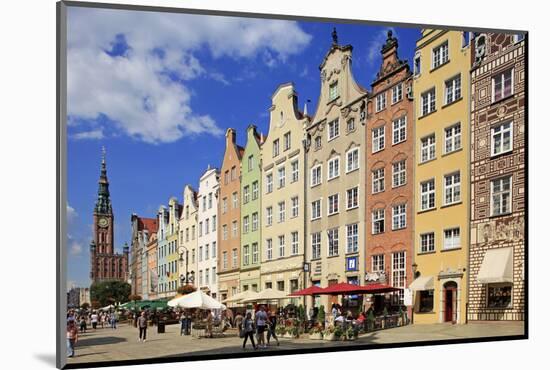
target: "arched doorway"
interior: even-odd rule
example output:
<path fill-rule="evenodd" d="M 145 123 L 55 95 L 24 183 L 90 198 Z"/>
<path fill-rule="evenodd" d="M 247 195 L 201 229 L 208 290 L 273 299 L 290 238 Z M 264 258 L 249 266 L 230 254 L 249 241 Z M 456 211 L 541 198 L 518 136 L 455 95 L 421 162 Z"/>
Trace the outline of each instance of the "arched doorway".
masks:
<path fill-rule="evenodd" d="M 450 281 L 443 284 L 444 300 L 444 321 L 449 322 L 456 323 L 457 309 L 457 285 L 455 281 Z"/>

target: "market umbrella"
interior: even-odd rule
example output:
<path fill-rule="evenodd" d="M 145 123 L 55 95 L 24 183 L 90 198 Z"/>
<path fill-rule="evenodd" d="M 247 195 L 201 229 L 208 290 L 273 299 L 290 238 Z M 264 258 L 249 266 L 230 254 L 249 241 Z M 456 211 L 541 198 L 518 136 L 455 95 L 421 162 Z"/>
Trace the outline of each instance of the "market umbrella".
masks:
<path fill-rule="evenodd" d="M 288 295 L 291 296 L 301 296 L 318 295 L 323 293 L 324 289 L 314 285 L 305 289 L 299 290 Z"/>
<path fill-rule="evenodd" d="M 246 299 L 244 299 L 240 302 L 246 303 L 266 301 L 275 300 L 288 299 L 287 293 L 283 292 L 284 291 L 275 290 L 271 288 L 267 288 L 259 292 Z"/>
<path fill-rule="evenodd" d="M 354 293 L 359 294 L 372 294 L 387 293 L 402 290 L 402 288 L 393 287 L 388 285 L 375 283 L 371 283 L 373 284 L 369 284 L 362 286 L 357 286 L 358 290 Z"/>
<path fill-rule="evenodd" d="M 168 307 L 168 305 L 166 301 L 142 301 L 136 306 L 142 309 L 146 309 L 144 308 L 153 309 L 164 309 Z"/>
<path fill-rule="evenodd" d="M 359 285 L 351 284 L 343 282 L 342 282 L 327 287 L 327 288 L 322 289 L 324 290 L 318 294 L 327 294 L 338 295 L 343 294 L 345 295 L 356 294 Z"/>
<path fill-rule="evenodd" d="M 241 301 L 241 300 L 249 298 L 257 294 L 256 293 L 256 292 L 250 290 L 246 290 L 236 294 L 231 297 L 226 299 L 221 302 L 225 303 L 228 303 Z"/>
<path fill-rule="evenodd" d="M 104 311 L 108 311 L 114 308 L 114 305 L 110 304 L 112 305 L 110 305 L 100 308 L 100 310 Z"/>
<path fill-rule="evenodd" d="M 226 306 L 199 290 L 194 292 L 168 301 L 168 306 L 173 307 L 189 308 L 210 309 L 225 309 Z"/>

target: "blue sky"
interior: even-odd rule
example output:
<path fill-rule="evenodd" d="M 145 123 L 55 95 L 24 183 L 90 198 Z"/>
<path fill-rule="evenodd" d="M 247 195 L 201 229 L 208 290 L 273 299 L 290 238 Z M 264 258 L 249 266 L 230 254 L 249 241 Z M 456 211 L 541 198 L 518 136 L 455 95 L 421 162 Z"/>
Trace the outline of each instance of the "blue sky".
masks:
<path fill-rule="evenodd" d="M 200 176 L 209 165 L 220 167 L 223 154 L 225 128 L 232 127 L 237 129 L 237 141 L 244 146 L 246 127 L 253 122 L 266 135 L 268 127 L 268 110 L 271 96 L 279 84 L 291 81 L 295 83 L 301 108 L 309 98 L 308 112 L 314 112 L 320 88 L 319 65 L 330 47 L 332 27 L 336 26 L 340 44 L 353 44 L 353 72 L 357 82 L 369 89 L 380 64 L 380 49 L 386 38 L 387 27 L 319 22 L 289 21 L 78 8 L 70 7 L 68 15 L 68 202 L 69 248 L 68 285 L 88 286 L 89 282 L 89 244 L 92 238 L 92 213 L 96 197 L 102 146 L 106 147 L 108 172 L 115 222 L 115 248 L 120 253 L 125 242 L 130 242 L 132 212 L 147 217 L 154 217 L 159 206 L 166 203 L 172 195 L 181 199 L 184 186 L 189 183 L 196 188 Z M 421 32 L 415 28 L 392 28 L 399 41 L 399 58 L 412 60 L 415 43 Z"/>

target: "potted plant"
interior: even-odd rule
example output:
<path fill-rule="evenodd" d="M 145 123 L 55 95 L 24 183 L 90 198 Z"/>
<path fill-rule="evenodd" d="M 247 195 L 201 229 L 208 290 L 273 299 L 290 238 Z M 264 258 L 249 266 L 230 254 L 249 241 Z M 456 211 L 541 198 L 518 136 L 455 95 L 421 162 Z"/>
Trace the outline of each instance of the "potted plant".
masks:
<path fill-rule="evenodd" d="M 277 336 L 285 336 L 286 332 L 286 328 L 283 326 L 277 326 L 276 328 L 276 332 Z"/>
<path fill-rule="evenodd" d="M 333 341 L 337 340 L 336 333 L 335 335 L 336 328 L 332 325 L 328 325 L 323 332 L 323 340 L 332 341 Z"/>
<path fill-rule="evenodd" d="M 367 331 L 372 330 L 374 330 L 374 326 L 375 318 L 374 314 L 372 310 L 370 310 L 367 316 Z"/>
<path fill-rule="evenodd" d="M 323 332 L 322 328 L 318 325 L 312 327 L 309 332 L 309 339 L 316 340 L 322 340 L 323 338 Z"/>
<path fill-rule="evenodd" d="M 343 338 L 344 334 L 344 332 L 341 326 L 336 326 L 334 330 L 335 341 Z"/>
<path fill-rule="evenodd" d="M 319 323 L 323 328 L 325 324 L 325 312 L 324 305 L 321 305 L 319 309 L 317 317 Z"/>
<path fill-rule="evenodd" d="M 287 333 L 288 333 L 290 338 L 298 338 L 299 336 L 299 328 L 295 325 L 293 325 L 288 328 Z"/>
<path fill-rule="evenodd" d="M 357 339 L 358 335 L 358 330 L 351 326 L 347 328 L 345 332 L 345 340 L 352 341 Z"/>

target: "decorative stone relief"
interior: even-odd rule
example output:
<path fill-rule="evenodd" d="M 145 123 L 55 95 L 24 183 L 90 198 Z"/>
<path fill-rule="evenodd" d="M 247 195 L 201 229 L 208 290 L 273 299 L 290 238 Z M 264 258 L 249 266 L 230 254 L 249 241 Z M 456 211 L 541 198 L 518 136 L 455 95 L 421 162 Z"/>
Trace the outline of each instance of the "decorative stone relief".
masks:
<path fill-rule="evenodd" d="M 486 244 L 505 241 L 512 242 L 523 241 L 525 232 L 524 223 L 524 218 L 514 216 L 508 218 L 489 221 L 478 226 L 478 242 L 482 244 Z"/>

